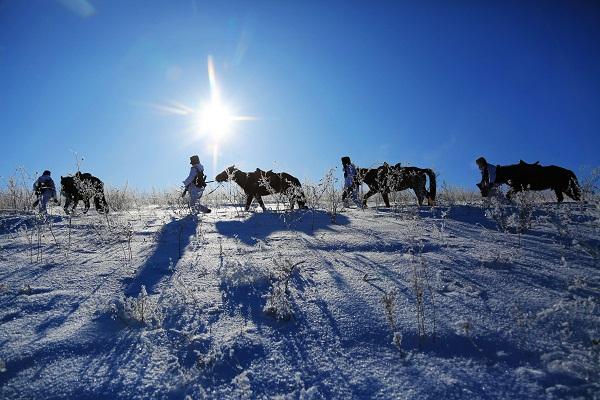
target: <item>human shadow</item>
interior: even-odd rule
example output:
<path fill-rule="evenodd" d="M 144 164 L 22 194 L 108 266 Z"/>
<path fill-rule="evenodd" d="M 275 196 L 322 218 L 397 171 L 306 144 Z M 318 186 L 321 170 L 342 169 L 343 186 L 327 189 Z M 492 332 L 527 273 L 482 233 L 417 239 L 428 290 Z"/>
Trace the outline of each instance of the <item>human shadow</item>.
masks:
<path fill-rule="evenodd" d="M 173 219 L 168 223 L 163 226 L 157 236 L 157 244 L 153 251 L 142 265 L 138 266 L 137 273 L 134 277 L 123 279 L 126 285 L 125 292 L 128 295 L 136 295 L 140 292 L 142 284 L 146 289 L 149 294 L 154 290 L 154 286 L 166 275 L 170 273 L 170 267 L 171 261 L 176 262 L 179 258 L 181 253 L 190 242 L 191 238 L 195 235 L 198 222 L 197 216 L 189 215 L 180 219 Z"/>
<path fill-rule="evenodd" d="M 331 230 L 333 225 L 345 225 L 349 224 L 349 218 L 338 213 L 334 223 L 330 214 L 324 211 L 317 210 L 311 211 L 295 211 L 283 214 L 277 213 L 255 213 L 243 221 L 235 220 L 218 221 L 215 225 L 217 232 L 222 235 L 229 237 L 236 238 L 246 244 L 251 245 L 256 244 L 259 240 L 263 240 L 275 232 L 288 230 L 312 235 L 319 230 Z"/>
<path fill-rule="evenodd" d="M 39 215 L 33 212 L 29 212 L 25 213 L 20 213 L 14 214 L 4 213 L 0 213 L 0 235 L 14 233 L 25 228 L 27 230 L 51 224 L 55 224 L 63 221 L 63 217 L 58 215 L 49 215 L 45 216 Z"/>

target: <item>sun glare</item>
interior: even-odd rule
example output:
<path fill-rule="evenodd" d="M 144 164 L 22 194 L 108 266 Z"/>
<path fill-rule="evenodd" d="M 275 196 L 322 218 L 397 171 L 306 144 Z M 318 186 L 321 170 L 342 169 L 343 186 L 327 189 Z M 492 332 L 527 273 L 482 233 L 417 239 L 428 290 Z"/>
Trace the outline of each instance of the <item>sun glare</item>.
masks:
<path fill-rule="evenodd" d="M 202 140 L 207 148 L 212 151 L 213 170 L 216 170 L 217 160 L 221 148 L 225 143 L 227 138 L 233 135 L 237 124 L 241 121 L 253 121 L 258 119 L 254 116 L 240 115 L 235 114 L 236 110 L 230 107 L 226 102 L 222 101 L 221 93 L 212 56 L 209 56 L 207 64 L 208 80 L 210 88 L 209 99 L 197 108 L 192 108 L 178 101 L 170 101 L 166 104 L 149 105 L 162 113 L 186 116 L 190 118 L 192 122 L 186 133 L 193 132 L 190 136 L 190 141 Z"/>
<path fill-rule="evenodd" d="M 215 141 L 219 142 L 232 132 L 234 118 L 229 107 L 226 106 L 218 102 L 212 102 L 202 106 L 199 115 L 199 126 L 202 134 L 206 134 Z"/>

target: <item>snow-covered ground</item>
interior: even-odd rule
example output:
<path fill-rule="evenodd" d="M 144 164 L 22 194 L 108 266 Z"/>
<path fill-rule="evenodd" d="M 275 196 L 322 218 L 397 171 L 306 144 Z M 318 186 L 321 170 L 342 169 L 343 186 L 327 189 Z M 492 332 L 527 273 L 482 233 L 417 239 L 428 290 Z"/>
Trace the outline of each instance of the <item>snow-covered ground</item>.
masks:
<path fill-rule="evenodd" d="M 234 206 L 221 206 L 197 220 L 169 207 L 146 206 L 128 211 L 65 217 L 57 207 L 48 223 L 38 221 L 33 214 L 3 212 L 0 221 L 0 399 L 33 398 L 279 398 L 283 399 L 360 398 L 400 399 L 491 398 L 600 398 L 600 273 L 600 215 L 597 206 L 567 203 L 535 205 L 531 228 L 521 234 L 498 231 L 496 222 L 477 204 L 430 208 L 407 205 L 399 209 L 345 209 L 333 220 L 325 210 L 244 213 Z"/>

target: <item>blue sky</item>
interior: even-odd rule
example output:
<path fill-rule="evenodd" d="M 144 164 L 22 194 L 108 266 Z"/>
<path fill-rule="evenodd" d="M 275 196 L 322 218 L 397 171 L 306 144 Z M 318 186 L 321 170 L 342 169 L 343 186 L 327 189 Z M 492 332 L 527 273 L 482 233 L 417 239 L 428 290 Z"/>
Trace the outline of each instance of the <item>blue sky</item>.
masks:
<path fill-rule="evenodd" d="M 178 186 L 189 170 L 188 156 L 199 153 L 210 177 L 233 162 L 243 169 L 270 168 L 287 171 L 301 178 L 317 179 L 347 154 L 360 166 L 374 166 L 386 161 L 434 168 L 449 184 L 470 187 L 480 178 L 473 161 L 482 155 L 496 164 L 509 164 L 522 159 L 567 167 L 578 173 L 581 167 L 599 166 L 600 86 L 600 4 L 596 2 L 507 1 L 305 2 L 100 1 L 88 0 L 34 1 L 0 0 L 0 94 L 1 176 L 6 179 L 19 165 L 32 172 L 51 169 L 55 177 L 76 171 L 75 153 L 84 158 L 80 165 L 113 186 L 127 185 L 141 189 Z M 211 55 L 223 101 L 239 115 L 257 117 L 248 121 L 236 121 L 232 132 L 220 142 L 217 171 L 213 169 L 209 138 L 198 135 L 196 111 L 211 95 L 206 63 Z M 186 116 L 164 111 L 176 103 L 194 111 Z"/>

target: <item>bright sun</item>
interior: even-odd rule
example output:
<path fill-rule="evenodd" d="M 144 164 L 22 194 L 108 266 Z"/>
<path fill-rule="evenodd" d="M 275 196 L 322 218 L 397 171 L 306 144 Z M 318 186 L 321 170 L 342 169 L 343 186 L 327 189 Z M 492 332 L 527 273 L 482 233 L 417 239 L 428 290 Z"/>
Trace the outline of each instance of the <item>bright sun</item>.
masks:
<path fill-rule="evenodd" d="M 173 101 L 166 105 L 153 105 L 159 111 L 177 115 L 190 116 L 192 124 L 189 128 L 194 134 L 191 139 L 203 139 L 207 147 L 212 150 L 213 156 L 213 169 L 215 171 L 220 147 L 224 145 L 227 138 L 234 134 L 235 126 L 239 121 L 253 121 L 258 119 L 254 116 L 240 115 L 235 114 L 236 110 L 228 106 L 227 103 L 222 101 L 221 92 L 218 84 L 212 57 L 209 55 L 207 65 L 210 90 L 210 98 L 198 108 L 193 108 L 179 102 Z"/>
<path fill-rule="evenodd" d="M 202 106 L 199 113 L 199 125 L 201 132 L 213 138 L 217 142 L 219 142 L 231 133 L 233 127 L 233 123 L 236 118 L 233 115 L 229 107 L 217 101 L 213 101 Z"/>

